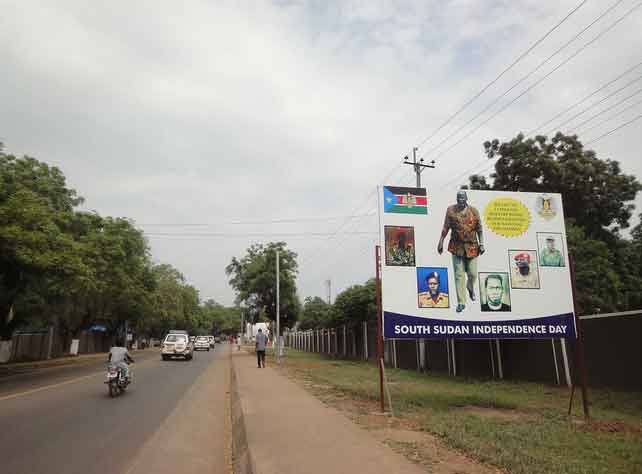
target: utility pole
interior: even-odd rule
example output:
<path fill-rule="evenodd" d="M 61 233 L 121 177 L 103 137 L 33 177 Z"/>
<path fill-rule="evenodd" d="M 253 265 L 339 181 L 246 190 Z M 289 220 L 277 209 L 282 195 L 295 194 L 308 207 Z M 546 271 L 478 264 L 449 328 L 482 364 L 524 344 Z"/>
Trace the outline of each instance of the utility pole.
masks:
<path fill-rule="evenodd" d="M 413 166 L 416 177 L 416 187 L 419 188 L 421 187 L 421 173 L 427 168 L 435 168 L 435 161 L 433 160 L 428 164 L 423 163 L 425 159 L 421 158 L 418 163 L 416 153 L 418 149 L 417 147 L 413 147 L 413 160 L 414 161 L 410 162 L 408 156 L 404 156 L 404 164 L 411 165 Z"/>
<path fill-rule="evenodd" d="M 276 339 L 276 343 L 275 347 L 276 351 L 276 359 L 278 364 L 280 364 L 280 300 L 280 295 L 279 272 L 279 252 L 280 251 L 276 250 Z"/>
<path fill-rule="evenodd" d="M 411 163 L 406 155 L 404 159 L 404 164 L 412 165 L 416 176 L 416 187 L 421 188 L 421 173 L 427 168 L 435 168 L 435 162 L 433 159 L 429 164 L 425 164 L 423 158 L 417 161 L 416 153 L 418 149 L 417 147 L 413 147 L 413 160 Z M 419 370 L 424 371 L 426 367 L 425 354 L 426 356 L 425 344 L 425 340 L 420 338 L 417 342 L 417 351 L 419 355 Z"/>

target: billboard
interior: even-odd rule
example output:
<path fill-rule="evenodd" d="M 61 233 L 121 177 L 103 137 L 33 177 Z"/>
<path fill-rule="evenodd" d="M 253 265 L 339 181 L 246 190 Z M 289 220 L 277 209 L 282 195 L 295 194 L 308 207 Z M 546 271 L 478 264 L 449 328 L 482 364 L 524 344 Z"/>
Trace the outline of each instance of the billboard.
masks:
<path fill-rule="evenodd" d="M 428 195 L 425 189 L 381 185 L 379 197 L 383 324 L 385 338 L 400 339 L 435 338 L 576 338 L 573 302 L 561 194 L 551 194 L 468 190 L 452 190 Z"/>

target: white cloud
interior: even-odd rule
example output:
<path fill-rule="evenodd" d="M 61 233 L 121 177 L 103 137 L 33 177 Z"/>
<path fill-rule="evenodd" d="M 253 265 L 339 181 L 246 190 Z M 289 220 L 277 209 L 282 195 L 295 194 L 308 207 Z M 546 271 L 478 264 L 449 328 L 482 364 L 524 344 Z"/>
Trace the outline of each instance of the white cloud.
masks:
<path fill-rule="evenodd" d="M 107 215 L 129 216 L 141 223 L 223 222 L 228 220 L 348 214 L 363 201 L 376 183 L 422 139 L 579 2 L 572 0 L 561 2 L 520 1 L 266 2 L 192 2 L 179 6 L 174 2 L 129 2 L 89 3 L 79 1 L 60 3 L 25 1 L 4 5 L 0 25 L 0 138 L 12 152 L 29 154 L 61 166 L 71 183 L 87 198 L 87 206 Z M 641 9 L 511 107 L 445 154 L 452 140 L 434 152 L 439 167 L 423 177 L 432 189 L 483 159 L 481 144 L 487 138 L 506 139 L 537 125 L 642 58 L 642 13 Z M 301 295 L 322 294 L 324 279 L 333 277 L 335 290 L 365 280 L 373 271 L 370 237 L 340 234 L 334 239 L 289 239 L 303 260 L 300 282 Z M 233 299 L 222 268 L 256 238 L 181 240 L 158 237 L 151 240 L 155 258 L 176 265 L 204 293 L 228 303 Z M 423 155 L 608 7 L 602 2 L 590 2 L 420 151 Z M 642 176 L 637 148 L 638 124 L 595 144 L 599 154 L 621 160 L 624 171 Z M 249 226 L 214 225 L 212 229 L 253 232 L 336 231 L 338 222 Z M 636 2 L 628 0 L 575 44 L 575 49 Z M 350 221 L 343 230 L 376 229 L 376 218 Z M 413 182 L 409 167 L 396 167 L 392 181 Z M 620 121 L 595 129 L 587 140 Z M 567 56 L 561 54 L 542 74 Z M 507 101 L 526 86 L 519 86 Z"/>

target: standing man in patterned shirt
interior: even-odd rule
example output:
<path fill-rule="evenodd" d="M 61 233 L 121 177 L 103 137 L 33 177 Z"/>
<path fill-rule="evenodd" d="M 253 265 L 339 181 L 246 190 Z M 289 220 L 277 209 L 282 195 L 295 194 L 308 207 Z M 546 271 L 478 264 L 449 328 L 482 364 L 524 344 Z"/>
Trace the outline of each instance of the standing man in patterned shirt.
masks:
<path fill-rule="evenodd" d="M 443 243 L 448 232 L 452 231 L 448 246 L 448 250 L 452 255 L 458 305 L 455 311 L 462 312 L 465 308 L 467 290 L 472 302 L 476 299 L 474 288 L 477 275 L 477 257 L 484 253 L 483 234 L 480 216 L 477 209 L 467 204 L 467 195 L 465 191 L 459 191 L 456 198 L 458 203 L 448 207 L 446 214 L 442 231 L 437 250 L 439 254 L 443 254 Z"/>

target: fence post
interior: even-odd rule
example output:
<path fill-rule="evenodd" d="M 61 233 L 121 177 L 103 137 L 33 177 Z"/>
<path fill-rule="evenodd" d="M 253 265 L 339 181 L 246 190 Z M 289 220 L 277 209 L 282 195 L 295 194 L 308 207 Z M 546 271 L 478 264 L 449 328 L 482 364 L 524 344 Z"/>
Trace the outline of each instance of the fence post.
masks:
<path fill-rule="evenodd" d="M 392 340 L 393 356 L 393 365 L 396 370 L 398 368 L 397 359 L 396 340 L 394 339 Z"/>
<path fill-rule="evenodd" d="M 560 385 L 560 377 L 559 373 L 557 357 L 555 345 L 554 338 L 551 338 L 552 347 L 553 355 L 553 359 L 555 367 L 556 381 L 557 385 Z"/>
<path fill-rule="evenodd" d="M 567 385 L 570 389 L 572 386 L 572 381 L 569 368 L 568 357 L 566 343 L 566 339 L 562 338 L 560 340 L 561 342 L 562 354 L 564 365 L 565 376 L 567 384 Z"/>
<path fill-rule="evenodd" d="M 452 340 L 451 338 L 452 357 L 453 375 L 455 376 L 457 375 L 456 360 L 455 341 L 454 337 Z"/>
<path fill-rule="evenodd" d="M 492 377 L 495 378 L 496 374 L 495 367 L 493 349 L 493 343 L 492 339 L 489 339 L 488 342 L 489 342 L 490 354 L 491 369 L 492 373 Z"/>
<path fill-rule="evenodd" d="M 357 350 L 356 331 L 356 326 L 353 326 L 351 330 L 352 340 L 352 357 L 356 359 L 357 357 Z"/>
<path fill-rule="evenodd" d="M 332 330 L 328 328 L 327 333 L 327 347 L 326 351 L 328 355 L 331 355 L 332 351 L 331 344 L 331 334 Z"/>
<path fill-rule="evenodd" d="M 498 360 L 498 370 L 499 378 L 503 380 L 503 369 L 501 353 L 500 340 L 496 339 L 497 358 Z"/>
<path fill-rule="evenodd" d="M 447 354 L 448 374 L 451 375 L 452 370 L 452 366 L 450 348 L 450 339 L 445 339 L 446 345 Z"/>
<path fill-rule="evenodd" d="M 338 333 L 336 327 L 334 331 L 335 347 L 335 356 L 339 357 L 338 338 Z"/>
<path fill-rule="evenodd" d="M 419 362 L 420 370 L 425 372 L 426 368 L 426 346 L 425 339 L 420 339 L 419 342 L 419 355 L 420 353 Z"/>
<path fill-rule="evenodd" d="M 367 322 L 364 321 L 363 323 L 364 339 L 364 359 L 367 361 L 369 357 L 368 356 L 368 350 L 367 327 Z"/>

